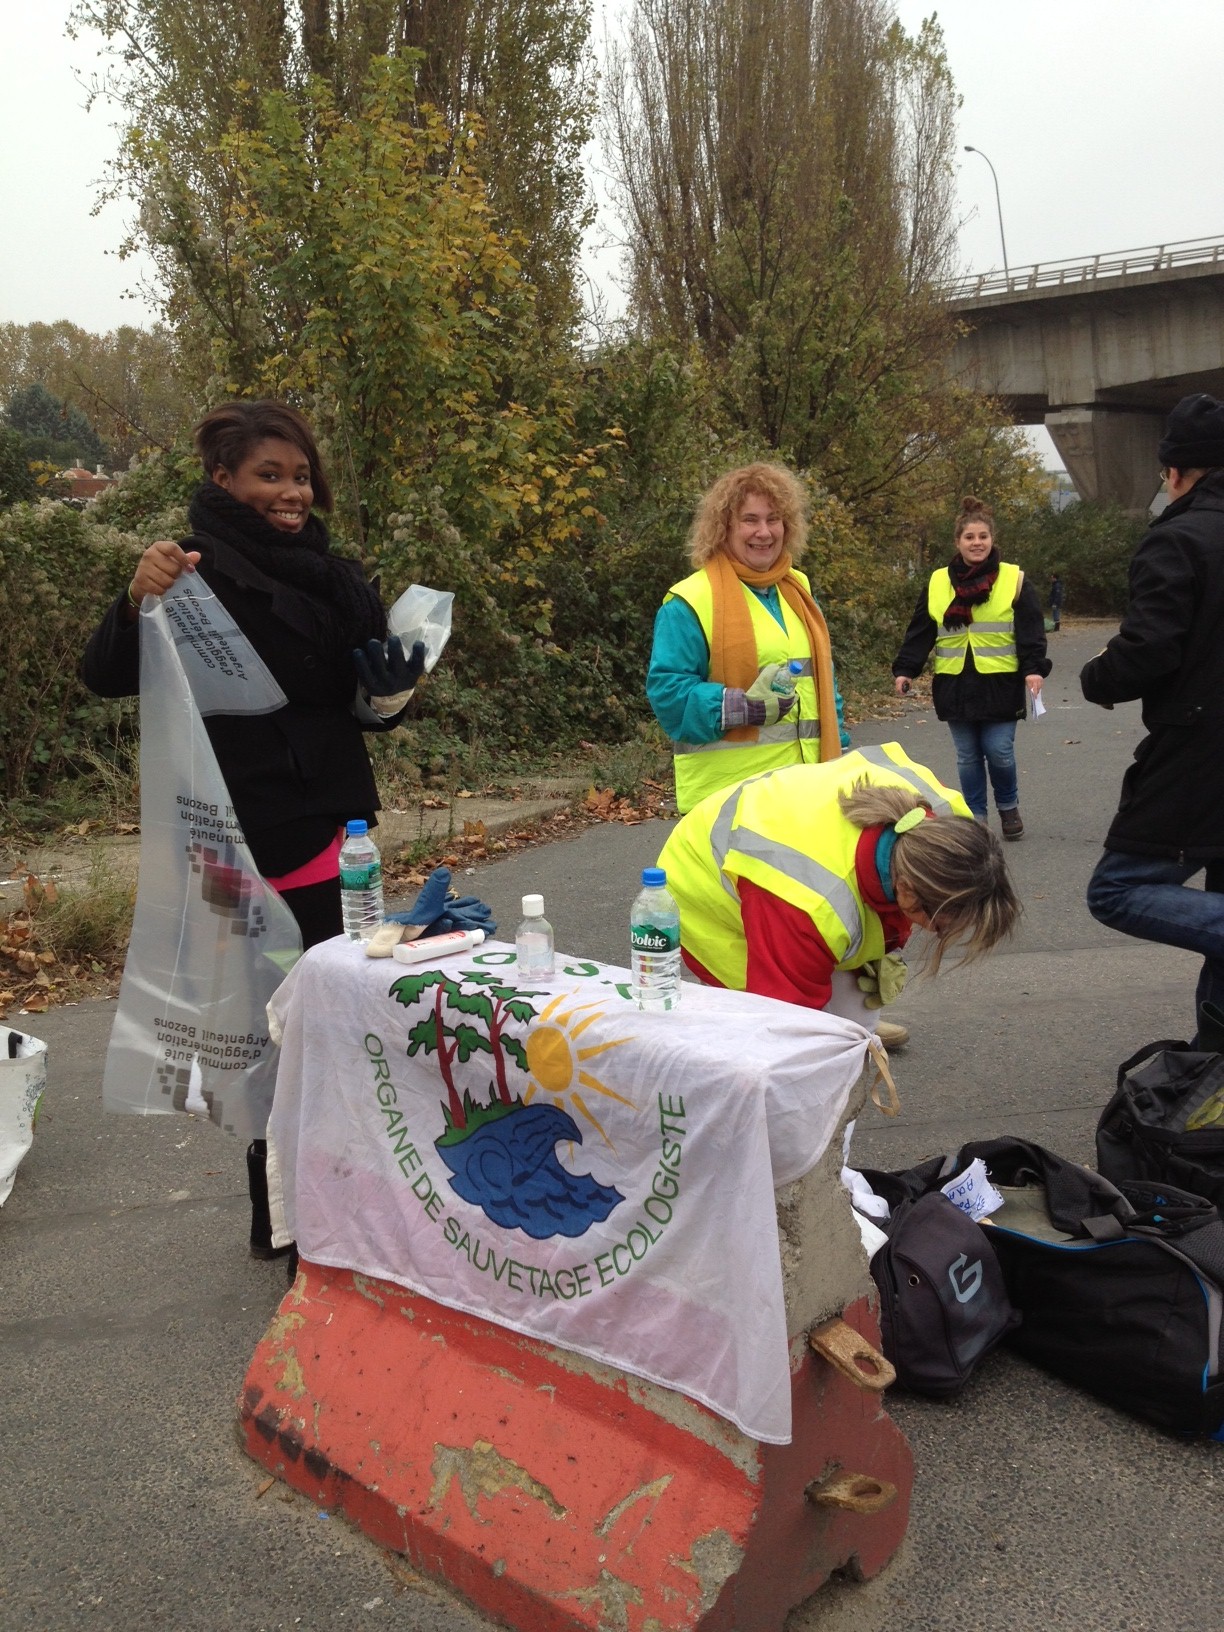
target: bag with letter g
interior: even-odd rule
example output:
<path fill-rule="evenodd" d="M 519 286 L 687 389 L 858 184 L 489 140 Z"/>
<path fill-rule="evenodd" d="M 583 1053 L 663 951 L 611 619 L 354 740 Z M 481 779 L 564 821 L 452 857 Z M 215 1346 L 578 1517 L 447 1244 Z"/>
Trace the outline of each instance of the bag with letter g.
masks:
<path fill-rule="evenodd" d="M 1000 1267 L 986 1233 L 939 1190 L 896 1202 L 885 1174 L 874 1172 L 865 1175 L 875 1190 L 893 1204 L 892 1218 L 885 1228 L 889 1238 L 871 1260 L 871 1270 L 879 1291 L 882 1345 L 902 1387 L 936 1397 L 952 1395 L 962 1387 L 980 1362 L 1021 1320 L 1009 1299 Z"/>

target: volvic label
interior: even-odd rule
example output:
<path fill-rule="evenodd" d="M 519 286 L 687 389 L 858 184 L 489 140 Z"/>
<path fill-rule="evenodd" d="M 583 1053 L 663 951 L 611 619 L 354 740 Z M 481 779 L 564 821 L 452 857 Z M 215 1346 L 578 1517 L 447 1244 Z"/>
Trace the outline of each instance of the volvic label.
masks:
<path fill-rule="evenodd" d="M 680 946 L 679 932 L 666 930 L 654 925 L 631 925 L 631 946 L 633 950 L 642 952 L 663 953 L 678 951 Z"/>

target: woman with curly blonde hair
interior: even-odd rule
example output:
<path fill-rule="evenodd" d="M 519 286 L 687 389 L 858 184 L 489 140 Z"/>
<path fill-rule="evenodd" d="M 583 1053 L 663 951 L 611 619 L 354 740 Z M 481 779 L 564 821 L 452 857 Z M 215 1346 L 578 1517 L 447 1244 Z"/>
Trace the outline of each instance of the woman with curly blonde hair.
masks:
<path fill-rule="evenodd" d="M 845 745 L 826 622 L 798 565 L 806 542 L 806 495 L 796 476 L 780 465 L 758 462 L 724 474 L 700 500 L 688 541 L 693 574 L 669 588 L 656 620 L 646 688 L 653 712 L 673 742 L 677 806 L 682 814 L 706 796 L 759 773 L 796 764 L 836 759 Z"/>

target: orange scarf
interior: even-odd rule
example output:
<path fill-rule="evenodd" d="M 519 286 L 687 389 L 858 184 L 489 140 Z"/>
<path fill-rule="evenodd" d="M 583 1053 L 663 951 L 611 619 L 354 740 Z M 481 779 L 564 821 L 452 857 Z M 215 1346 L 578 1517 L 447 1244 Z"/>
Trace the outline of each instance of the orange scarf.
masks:
<path fill-rule="evenodd" d="M 841 757 L 840 733 L 838 729 L 830 639 L 824 615 L 792 569 L 791 555 L 784 551 L 771 569 L 763 573 L 754 572 L 720 550 L 704 567 L 712 587 L 713 613 L 709 679 L 730 687 L 747 690 L 757 678 L 760 666 L 750 610 L 741 584 L 757 589 L 777 585 L 781 596 L 802 621 L 809 641 L 820 725 L 820 758 L 822 763 Z M 727 731 L 724 741 L 751 743 L 758 741 L 758 727 L 746 726 Z"/>

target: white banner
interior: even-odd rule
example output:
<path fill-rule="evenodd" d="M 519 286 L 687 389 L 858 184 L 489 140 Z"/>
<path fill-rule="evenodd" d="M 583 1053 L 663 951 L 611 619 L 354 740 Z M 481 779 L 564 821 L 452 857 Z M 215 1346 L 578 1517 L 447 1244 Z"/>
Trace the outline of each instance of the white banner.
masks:
<path fill-rule="evenodd" d="M 284 695 L 248 641 L 200 578 L 184 575 L 163 598 L 147 597 L 141 612 L 141 855 L 136 912 L 104 1074 L 104 1108 L 138 1115 L 188 1111 L 206 1115 L 240 1139 L 263 1137 L 274 1084 L 276 1051 L 268 1035 L 266 1005 L 302 949 L 293 915 L 254 867 L 200 713 L 264 714 L 284 705 Z"/>
<path fill-rule="evenodd" d="M 822 1157 L 861 1070 L 869 1033 L 857 1023 L 763 998 L 687 985 L 678 1011 L 645 1015 L 630 1002 L 627 970 L 560 957 L 553 981 L 519 987 L 513 949 L 496 943 L 416 969 L 366 958 L 360 946 L 338 939 L 310 950 L 276 994 L 269 1015 L 283 1042 L 269 1137 L 284 1187 L 286 1223 L 305 1259 L 386 1278 L 455 1308 L 617 1366 L 701 1401 L 756 1439 L 782 1444 L 790 1439 L 790 1377 L 774 1187 L 800 1177 Z"/>

